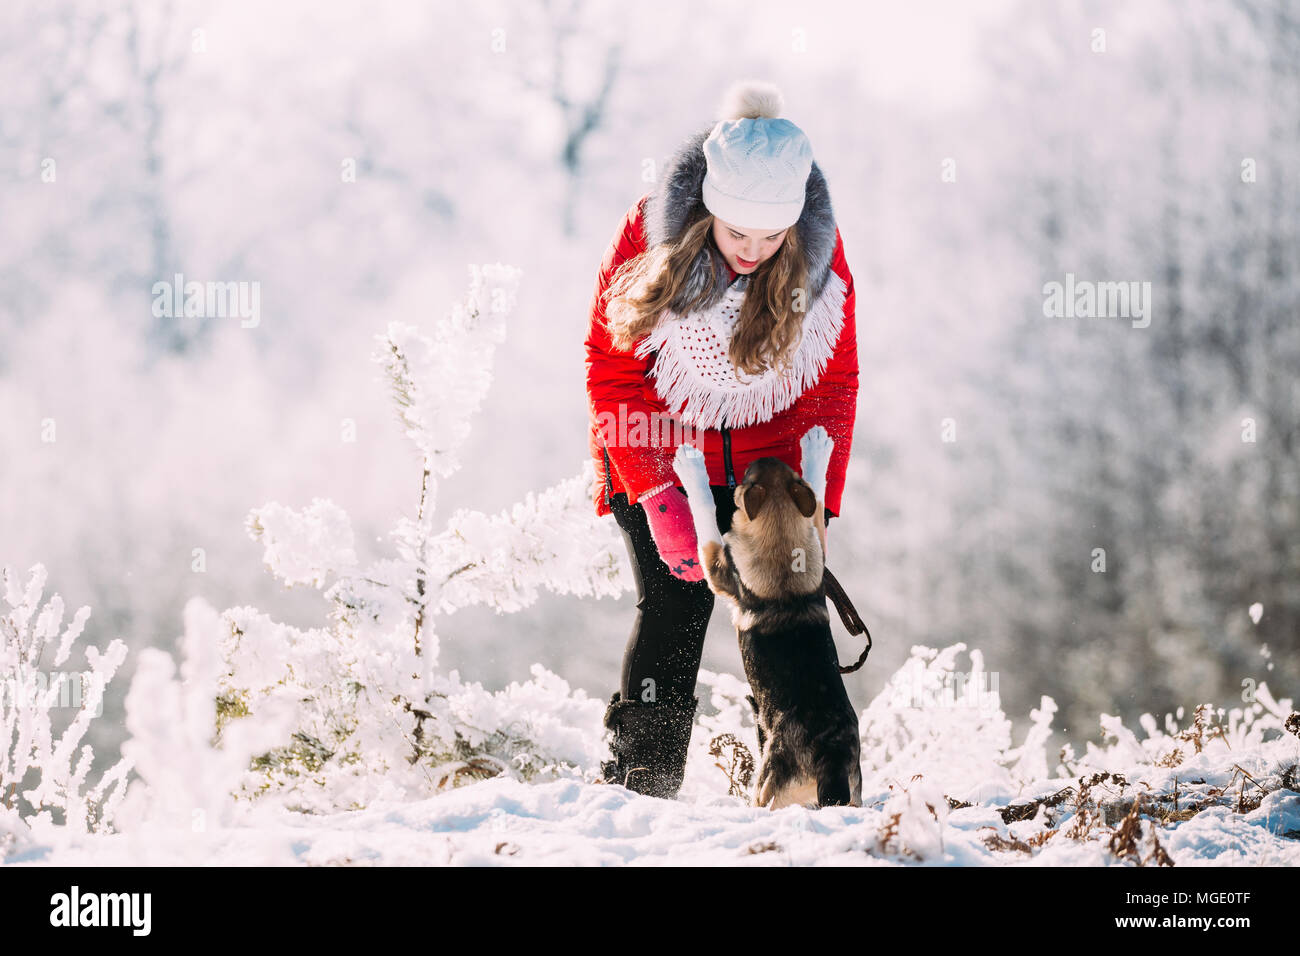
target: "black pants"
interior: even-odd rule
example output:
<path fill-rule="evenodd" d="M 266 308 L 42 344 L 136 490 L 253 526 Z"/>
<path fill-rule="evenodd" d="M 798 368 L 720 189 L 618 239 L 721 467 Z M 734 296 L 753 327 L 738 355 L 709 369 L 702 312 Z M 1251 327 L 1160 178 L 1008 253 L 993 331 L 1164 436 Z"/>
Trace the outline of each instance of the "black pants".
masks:
<path fill-rule="evenodd" d="M 620 492 L 607 498 L 626 542 L 634 571 L 637 594 L 637 613 L 624 655 L 620 689 L 625 700 L 640 700 L 690 705 L 694 694 L 707 628 L 716 598 L 705 580 L 687 582 L 673 576 L 657 552 L 642 504 L 629 504 L 626 494 Z M 724 486 L 711 486 L 717 508 L 718 529 L 724 534 L 730 530 L 734 511 L 734 490 Z"/>

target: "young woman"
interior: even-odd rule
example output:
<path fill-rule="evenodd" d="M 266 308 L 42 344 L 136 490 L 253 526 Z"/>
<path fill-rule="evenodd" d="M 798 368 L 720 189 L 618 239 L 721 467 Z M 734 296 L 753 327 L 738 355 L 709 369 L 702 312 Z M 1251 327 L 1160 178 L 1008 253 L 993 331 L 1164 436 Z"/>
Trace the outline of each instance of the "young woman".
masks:
<path fill-rule="evenodd" d="M 724 100 L 723 119 L 694 134 L 679 148 L 652 189 L 627 212 L 601 264 L 586 340 L 589 439 L 599 478 L 593 492 L 598 514 L 613 514 L 623 533 L 635 572 L 638 611 L 624 657 L 621 684 L 605 715 L 614 758 L 603 765 L 604 779 L 643 793 L 672 798 L 680 787 L 696 708 L 695 685 L 714 598 L 698 565 L 696 537 L 684 492 L 671 465 L 676 447 L 686 441 L 703 451 L 724 534 L 731 526 L 735 485 L 753 459 L 774 455 L 800 471 L 799 439 L 814 423 L 823 425 L 836 442 L 827 477 L 826 517 L 838 515 L 852 439 L 858 383 L 854 290 L 825 182 L 804 132 L 781 115 L 781 94 L 770 84 L 751 82 L 735 85 Z"/>

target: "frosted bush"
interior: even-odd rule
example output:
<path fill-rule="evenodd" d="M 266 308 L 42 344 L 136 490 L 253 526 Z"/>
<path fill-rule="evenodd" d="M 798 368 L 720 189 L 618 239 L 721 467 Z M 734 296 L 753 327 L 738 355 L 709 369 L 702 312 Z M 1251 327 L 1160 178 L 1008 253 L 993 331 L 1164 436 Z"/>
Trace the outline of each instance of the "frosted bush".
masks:
<path fill-rule="evenodd" d="M 91 612 L 83 605 L 64 627 L 65 606 L 58 593 L 42 604 L 47 569 L 39 564 L 31 568 L 25 586 L 10 567 L 0 572 L 0 711 L 0 857 L 29 837 L 27 830 L 42 831 L 59 822 L 82 832 L 106 832 L 122 793 L 130 763 L 118 760 L 91 788 L 88 780 L 94 756 L 91 746 L 81 744 L 93 719 L 102 714 L 104 690 L 125 658 L 126 646 L 119 640 L 112 641 L 105 652 L 89 645 L 81 650 L 88 668 L 81 672 L 64 672 Z"/>
<path fill-rule="evenodd" d="M 921 860 L 943 857 L 943 828 L 950 811 L 945 793 L 939 784 L 918 777 L 906 785 L 891 784 L 892 794 L 885 802 L 881 812 L 885 822 L 880 835 L 880 851 L 887 853 L 907 854 Z"/>
<path fill-rule="evenodd" d="M 238 815 L 230 793 L 239 786 L 251 759 L 290 731 L 291 710 L 281 701 L 264 706 L 257 722 L 242 722 L 215 739 L 215 702 L 223 666 L 219 653 L 224 627 L 218 612 L 200 598 L 192 598 L 184 609 L 184 632 L 179 643 L 182 656 L 179 676 L 171 654 L 155 649 L 142 650 L 126 701 L 126 726 L 131 736 L 122 748 L 138 776 L 129 789 L 116 819 L 124 829 L 137 830 L 147 823 L 150 827 L 202 833 L 235 824 Z"/>
<path fill-rule="evenodd" d="M 1072 763 L 1072 773 L 1079 774 L 1122 770 L 1137 764 L 1171 768 L 1204 765 L 1219 756 L 1257 751 L 1265 744 L 1291 739 L 1284 723 L 1295 708 L 1291 698 L 1275 699 L 1265 682 L 1254 687 L 1254 701 L 1243 707 L 1225 708 L 1203 703 L 1188 716 L 1181 707 L 1177 714 L 1165 716 L 1163 729 L 1149 712 L 1138 719 L 1144 735 L 1141 740 L 1114 715 L 1100 715 L 1102 743 L 1087 742 L 1084 754 Z M 1299 745 L 1292 759 L 1300 756 Z"/>
<path fill-rule="evenodd" d="M 959 656 L 967 647 L 961 642 L 941 650 L 914 646 L 909 658 L 859 716 L 865 791 L 885 789 L 891 780 L 905 782 L 917 773 L 942 786 L 951 797 L 973 801 L 1017 794 L 1025 778 L 1026 768 L 1042 761 L 1030 750 L 1011 751 L 1011 721 L 1002 713 L 999 696 L 984 668 L 982 654 L 976 649 L 969 653 L 970 666 L 959 670 Z"/>
<path fill-rule="evenodd" d="M 589 502 L 595 468 L 586 460 L 578 474 L 493 515 L 461 508 L 440 524 L 436 513 L 438 482 L 458 470 L 471 421 L 492 381 L 492 360 L 514 302 L 519 270 L 499 265 L 472 269 L 468 293 L 427 336 L 412 326 L 394 322 L 378 340 L 375 355 L 392 390 L 401 424 L 420 456 L 420 493 L 414 517 L 399 517 L 391 534 L 394 554 L 362 568 L 356 560 L 348 516 L 329 500 L 318 499 L 301 512 L 275 502 L 253 511 L 247 524 L 271 571 L 286 584 L 319 588 L 329 608 L 326 626 L 303 629 L 273 621 L 253 608 L 235 607 L 223 613 L 219 647 L 224 667 L 217 683 L 218 721 L 223 735 L 275 705 L 293 712 L 291 732 L 259 756 L 239 787 L 244 798 L 278 792 L 293 806 L 307 810 L 362 807 L 378 799 L 409 799 L 477 778 L 505 773 L 525 778 L 579 776 L 600 761 L 602 704 L 535 664 L 531 679 L 494 694 L 437 669 L 440 621 L 459 608 L 481 604 L 505 613 L 529 607 L 543 589 L 577 596 L 614 596 L 632 587 L 611 520 L 597 517 Z"/>

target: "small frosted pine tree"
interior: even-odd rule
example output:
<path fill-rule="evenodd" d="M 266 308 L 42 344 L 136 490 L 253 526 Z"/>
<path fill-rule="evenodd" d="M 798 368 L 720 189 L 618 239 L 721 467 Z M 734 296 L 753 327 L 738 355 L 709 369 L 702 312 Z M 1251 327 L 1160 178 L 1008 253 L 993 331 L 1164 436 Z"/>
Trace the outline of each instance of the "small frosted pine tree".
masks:
<path fill-rule="evenodd" d="M 417 514 L 399 519 L 392 534 L 396 556 L 360 567 L 347 513 L 325 499 L 296 511 L 273 502 L 250 513 L 249 534 L 263 545 L 266 564 L 286 585 L 307 584 L 321 589 L 330 606 L 328 626 L 301 630 L 243 606 L 226 611 L 221 651 L 226 665 L 218 696 L 218 728 L 256 718 L 272 701 L 293 707 L 294 730 L 282 744 L 258 756 L 242 787 L 245 797 L 278 791 L 299 809 L 357 808 L 380 798 L 400 799 L 434 792 L 470 779 L 509 773 L 530 779 L 542 775 L 578 775 L 599 762 L 603 705 L 535 664 L 529 681 L 492 693 L 438 669 L 438 617 L 476 603 L 513 613 L 534 603 L 541 589 L 582 597 L 615 596 L 632 587 L 615 530 L 590 507 L 593 465 L 585 460 L 581 473 L 494 515 L 461 509 L 440 523 L 436 510 L 438 482 L 458 470 L 471 421 L 492 381 L 492 360 L 515 300 L 519 270 L 497 265 L 472 268 L 468 294 L 428 334 L 395 322 L 379 338 L 375 355 L 392 389 L 401 422 L 421 458 Z"/>

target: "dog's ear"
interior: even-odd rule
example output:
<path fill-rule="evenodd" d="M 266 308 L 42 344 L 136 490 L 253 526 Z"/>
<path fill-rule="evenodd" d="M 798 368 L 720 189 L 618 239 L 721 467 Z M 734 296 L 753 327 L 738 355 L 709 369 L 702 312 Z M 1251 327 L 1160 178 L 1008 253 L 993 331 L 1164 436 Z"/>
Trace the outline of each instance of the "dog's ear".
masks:
<path fill-rule="evenodd" d="M 760 484 L 754 483 L 749 485 L 742 490 L 742 499 L 747 519 L 753 520 L 762 507 L 767 497 L 767 490 Z"/>
<path fill-rule="evenodd" d="M 789 486 L 789 492 L 800 513 L 805 517 L 811 517 L 815 514 L 817 505 L 815 494 L 810 485 L 801 479 L 794 479 Z"/>

